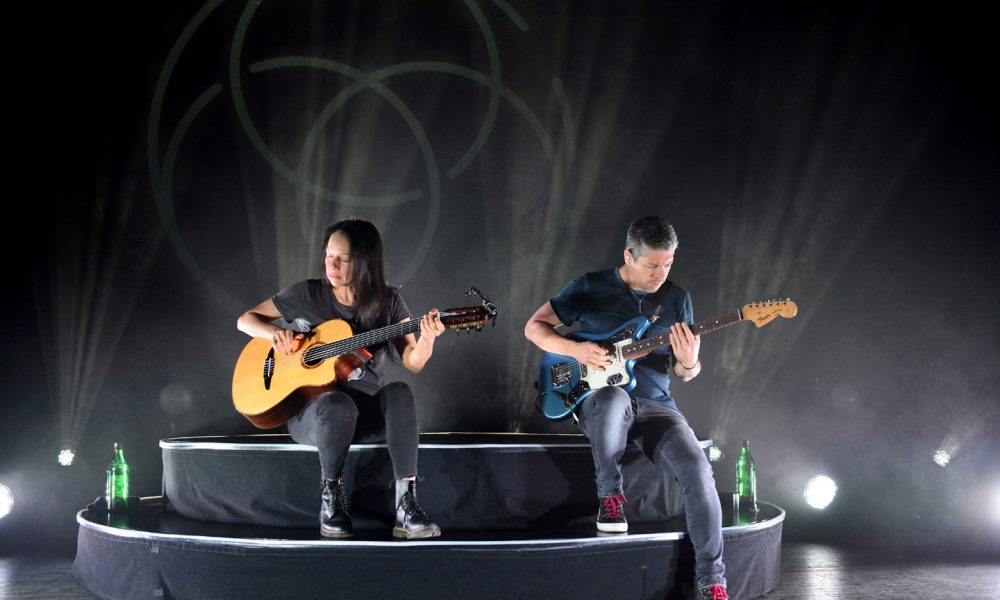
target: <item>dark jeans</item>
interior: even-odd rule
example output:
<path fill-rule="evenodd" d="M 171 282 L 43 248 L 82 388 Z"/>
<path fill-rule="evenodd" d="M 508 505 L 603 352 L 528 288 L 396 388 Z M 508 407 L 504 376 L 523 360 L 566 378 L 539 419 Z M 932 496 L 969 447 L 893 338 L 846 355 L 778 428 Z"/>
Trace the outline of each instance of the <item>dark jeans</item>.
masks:
<path fill-rule="evenodd" d="M 605 387 L 587 397 L 578 410 L 579 425 L 590 441 L 595 467 L 598 496 L 603 498 L 623 494 L 620 462 L 628 443 L 637 443 L 644 453 L 657 467 L 677 480 L 682 489 L 688 532 L 695 551 L 698 585 L 725 584 L 724 573 L 721 507 L 710 464 L 693 431 L 681 413 L 660 403 L 639 399 L 634 400 L 621 388 Z"/>
<path fill-rule="evenodd" d="M 356 390 L 338 390 L 322 394 L 307 403 L 303 409 L 287 423 L 292 437 L 297 443 L 318 447 L 323 479 L 337 479 L 342 472 L 350 443 L 387 443 L 396 479 L 416 476 L 419 430 L 412 391 L 406 383 L 395 382 L 387 385 L 373 396 Z"/>

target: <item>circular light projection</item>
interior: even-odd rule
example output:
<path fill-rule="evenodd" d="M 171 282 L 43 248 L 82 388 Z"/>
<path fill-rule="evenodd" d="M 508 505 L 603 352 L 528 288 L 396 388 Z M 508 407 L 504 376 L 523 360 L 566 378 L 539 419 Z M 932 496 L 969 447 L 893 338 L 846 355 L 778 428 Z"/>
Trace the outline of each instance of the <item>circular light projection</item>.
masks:
<path fill-rule="evenodd" d="M 805 486 L 804 497 L 809 506 L 818 509 L 825 509 L 833 500 L 836 494 L 837 487 L 834 481 L 830 478 L 824 475 L 817 475 L 810 479 Z"/>
<path fill-rule="evenodd" d="M 160 405 L 164 412 L 173 415 L 180 415 L 189 411 L 193 404 L 193 395 L 189 388 L 180 383 L 170 383 L 162 389 L 159 398 Z"/>
<path fill-rule="evenodd" d="M 717 446 L 713 445 L 708 448 L 708 457 L 711 462 L 718 462 L 722 460 L 724 456 L 722 450 Z"/>
<path fill-rule="evenodd" d="M 75 453 L 73 449 L 69 447 L 63 447 L 60 451 L 57 458 L 59 464 L 63 466 L 68 466 L 72 465 L 75 457 Z"/>
<path fill-rule="evenodd" d="M 13 495 L 8 487 L 0 483 L 0 518 L 7 516 L 12 510 L 14 502 Z"/>
<path fill-rule="evenodd" d="M 949 463 L 951 458 L 949 453 L 947 451 L 938 449 L 940 450 L 935 451 L 933 455 L 933 461 L 941 467 L 945 467 Z"/>

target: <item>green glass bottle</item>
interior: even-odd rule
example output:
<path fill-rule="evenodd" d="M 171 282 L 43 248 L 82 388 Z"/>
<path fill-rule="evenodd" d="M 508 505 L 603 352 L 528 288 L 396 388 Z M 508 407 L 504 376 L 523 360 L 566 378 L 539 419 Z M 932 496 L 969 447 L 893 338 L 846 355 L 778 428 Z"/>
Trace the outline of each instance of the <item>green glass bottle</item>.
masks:
<path fill-rule="evenodd" d="M 743 440 L 742 447 L 736 464 L 737 478 L 737 492 L 739 496 L 740 507 L 740 511 L 757 512 L 757 504 L 756 479 L 756 468 L 754 460 L 751 454 L 748 440 Z"/>
<path fill-rule="evenodd" d="M 123 445 L 119 443 L 114 443 L 114 458 L 107 468 L 106 491 L 106 498 L 108 505 L 108 510 L 114 512 L 123 512 L 127 510 L 129 491 L 129 481 L 128 466 L 123 454 Z"/>

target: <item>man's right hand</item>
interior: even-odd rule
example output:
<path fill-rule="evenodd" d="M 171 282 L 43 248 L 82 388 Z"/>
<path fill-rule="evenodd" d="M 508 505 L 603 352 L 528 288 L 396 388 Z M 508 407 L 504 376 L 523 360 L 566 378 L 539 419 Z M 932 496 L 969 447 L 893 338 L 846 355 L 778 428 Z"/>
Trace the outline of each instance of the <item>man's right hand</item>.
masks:
<path fill-rule="evenodd" d="M 292 354 L 298 350 L 305 335 L 302 333 L 280 328 L 276 328 L 272 338 L 274 348 L 279 354 L 286 355 Z"/>
<path fill-rule="evenodd" d="M 580 363 L 604 372 L 604 367 L 611 365 L 613 361 L 608 354 L 607 349 L 594 342 L 587 341 L 577 342 L 574 350 L 573 357 Z"/>

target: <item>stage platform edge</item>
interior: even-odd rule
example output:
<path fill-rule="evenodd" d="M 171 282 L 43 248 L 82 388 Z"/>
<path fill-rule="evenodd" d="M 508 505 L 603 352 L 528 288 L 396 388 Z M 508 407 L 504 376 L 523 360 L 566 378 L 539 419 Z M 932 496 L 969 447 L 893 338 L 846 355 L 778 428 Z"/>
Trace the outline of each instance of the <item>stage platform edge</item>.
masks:
<path fill-rule="evenodd" d="M 82 586 L 104 599 L 159 598 L 372 598 L 379 597 L 545 599 L 604 597 L 620 599 L 693 598 L 693 551 L 685 533 L 683 516 L 662 523 L 634 525 L 627 534 L 598 534 L 592 525 L 586 527 L 524 531 L 445 532 L 440 538 L 418 541 L 392 541 L 389 531 L 364 533 L 349 540 L 328 540 L 318 536 L 318 529 L 280 528 L 202 522 L 165 511 L 163 497 L 149 497 L 131 514 L 122 516 L 84 510 L 78 513 L 78 546 L 74 570 Z M 753 598 L 773 590 L 778 582 L 784 510 L 762 501 L 757 515 L 735 514 L 723 504 L 726 573 L 733 598 Z"/>

